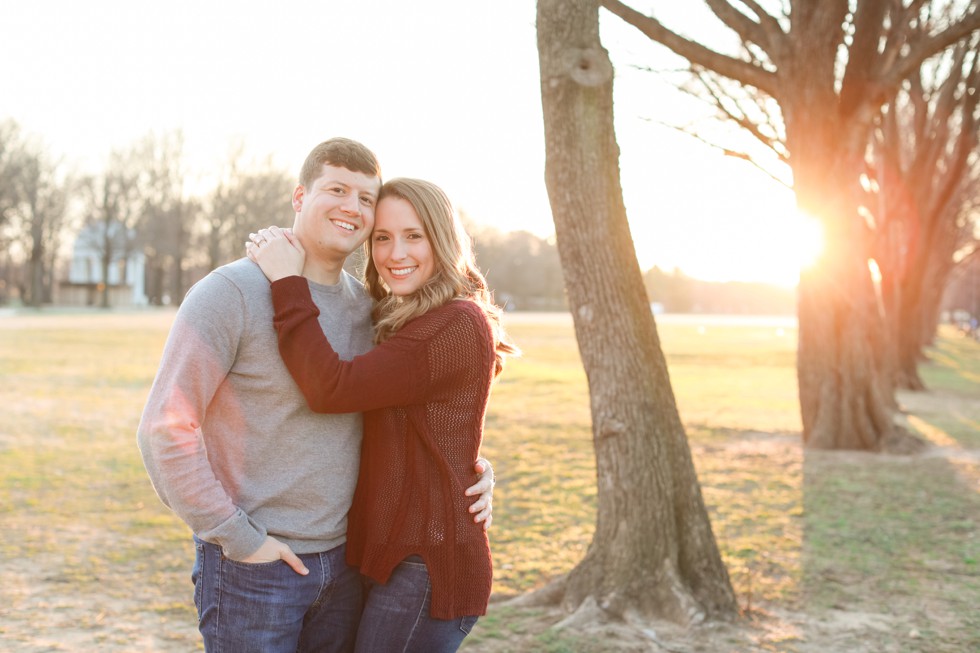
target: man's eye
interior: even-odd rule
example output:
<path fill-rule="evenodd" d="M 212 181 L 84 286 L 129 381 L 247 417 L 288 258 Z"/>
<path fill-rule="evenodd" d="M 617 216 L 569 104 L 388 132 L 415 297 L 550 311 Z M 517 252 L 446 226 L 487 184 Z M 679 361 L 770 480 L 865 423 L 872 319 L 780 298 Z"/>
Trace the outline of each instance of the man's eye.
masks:
<path fill-rule="evenodd" d="M 367 206 L 371 206 L 375 203 L 373 198 L 368 196 L 369 197 L 363 197 L 361 198 L 361 202 Z"/>

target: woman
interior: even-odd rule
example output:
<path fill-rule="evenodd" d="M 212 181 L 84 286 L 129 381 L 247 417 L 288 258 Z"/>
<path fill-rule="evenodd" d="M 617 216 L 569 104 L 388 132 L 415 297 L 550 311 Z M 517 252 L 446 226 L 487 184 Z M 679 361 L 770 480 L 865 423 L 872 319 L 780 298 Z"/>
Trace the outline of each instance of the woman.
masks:
<path fill-rule="evenodd" d="M 249 246 L 249 255 L 270 279 L 281 355 L 313 411 L 338 413 L 364 411 L 364 433 L 359 478 L 348 522 L 347 558 L 370 582 L 357 640 L 357 653 L 380 651 L 455 651 L 480 615 L 485 615 L 493 577 L 485 528 L 470 519 L 462 489 L 471 485 L 491 384 L 501 371 L 504 356 L 518 351 L 505 340 L 483 276 L 475 267 L 469 241 L 445 194 L 431 182 L 396 178 L 382 186 L 375 212 L 375 227 L 366 247 L 371 264 L 365 272 L 365 287 L 377 303 L 374 310 L 376 348 L 348 362 L 340 360 L 321 331 L 305 279 L 299 276 L 304 255 L 296 239 L 273 227 L 262 247 Z"/>

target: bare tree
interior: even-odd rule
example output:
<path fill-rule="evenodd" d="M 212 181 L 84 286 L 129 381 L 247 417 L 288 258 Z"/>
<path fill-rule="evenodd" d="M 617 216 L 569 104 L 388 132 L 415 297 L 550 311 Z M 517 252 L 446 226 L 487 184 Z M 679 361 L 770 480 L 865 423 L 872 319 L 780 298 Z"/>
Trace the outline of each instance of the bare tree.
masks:
<path fill-rule="evenodd" d="M 100 175 L 88 178 L 82 187 L 86 190 L 88 208 L 87 231 L 87 245 L 99 253 L 101 273 L 100 291 L 100 307 L 110 308 L 110 269 L 112 265 L 122 265 L 135 249 L 137 224 L 142 214 L 141 198 L 139 192 L 140 169 L 138 164 L 139 158 L 134 150 L 115 150 L 110 154 L 107 167 Z M 126 282 L 124 274 L 120 274 L 121 281 Z"/>
<path fill-rule="evenodd" d="M 980 27 L 977 3 L 947 0 L 951 12 L 928 11 L 929 0 L 784 0 L 776 5 L 755 0 L 704 0 L 711 11 L 744 45 L 739 53 L 724 53 L 684 36 L 617 0 L 603 0 L 602 6 L 685 59 L 716 82 L 718 109 L 790 163 L 798 207 L 821 221 L 827 245 L 819 263 L 801 274 L 798 309 L 799 323 L 798 375 L 804 443 L 811 448 L 878 450 L 897 434 L 892 415 L 895 406 L 893 378 L 885 372 L 885 336 L 868 265 L 872 249 L 869 211 L 862 183 L 871 134 L 881 109 L 925 60 L 966 38 Z M 912 42 L 906 37 L 917 29 L 923 36 Z"/>
<path fill-rule="evenodd" d="M 60 240 L 68 218 L 70 181 L 61 171 L 58 163 L 51 160 L 41 144 L 35 143 L 26 149 L 20 176 L 21 201 L 13 212 L 20 224 L 19 231 L 24 250 L 28 253 L 28 293 L 25 302 L 35 308 L 51 301 L 54 281 L 56 254 Z"/>
<path fill-rule="evenodd" d="M 16 283 L 15 275 L 19 266 L 15 263 L 11 254 L 11 244 L 17 233 L 11 224 L 14 209 L 19 205 L 22 199 L 22 188 L 21 179 L 24 167 L 24 140 L 18 124 L 11 120 L 0 121 L 0 256 L 2 260 L 3 276 L 0 280 L 0 298 L 5 302 Z"/>
<path fill-rule="evenodd" d="M 18 180 L 20 173 L 23 144 L 19 126 L 11 120 L 0 121 L 0 229 L 4 226 L 9 218 L 10 211 L 20 200 Z"/>
<path fill-rule="evenodd" d="M 145 256 L 147 293 L 150 303 L 160 305 L 168 298 L 179 303 L 186 289 L 185 272 L 194 222 L 199 216 L 199 204 L 186 195 L 187 170 L 183 150 L 183 135 L 179 131 L 158 136 L 148 135 L 139 146 L 139 157 L 142 171 L 140 183 L 143 200 L 139 225 L 139 239 Z"/>
<path fill-rule="evenodd" d="M 16 123 L 9 121 L 0 126 L 0 235 L 0 244 L 9 257 L 11 249 L 15 250 L 18 263 L 7 261 L 10 269 L 22 266 L 26 268 L 20 284 L 21 298 L 28 305 L 36 307 L 51 301 L 57 249 L 67 220 L 70 181 L 64 173 L 64 166 L 53 160 L 42 143 L 21 133 Z M 4 287 L 11 280 L 4 279 Z"/>
<path fill-rule="evenodd" d="M 491 226 L 468 223 L 464 222 L 473 240 L 477 264 L 484 273 L 498 303 L 525 310 L 547 310 L 562 309 L 566 307 L 561 267 L 555 243 L 525 231 L 503 232 Z"/>
<path fill-rule="evenodd" d="M 878 205 L 875 214 L 874 258 L 880 268 L 882 295 L 889 332 L 890 364 L 898 388 L 920 389 L 924 387 L 917 368 L 937 324 L 939 303 L 965 238 L 973 235 L 966 219 L 975 194 L 980 165 L 977 152 L 980 94 L 980 35 L 970 42 L 962 42 L 945 56 L 933 59 L 912 75 L 898 96 L 885 107 L 875 139 L 875 154 L 869 174 L 877 189 Z"/>
<path fill-rule="evenodd" d="M 222 178 L 210 196 L 205 216 L 205 242 L 211 269 L 244 256 L 243 244 L 249 232 L 273 224 L 291 226 L 293 217 L 290 207 L 290 196 L 295 184 L 293 176 L 276 167 L 270 158 L 258 163 L 245 163 L 243 151 L 239 149 L 232 154 Z"/>
<path fill-rule="evenodd" d="M 598 36 L 598 0 L 538 0 L 537 27 L 546 151 L 546 181 L 556 228 L 558 248 L 576 334 L 589 384 L 598 481 L 597 527 L 586 556 L 559 586 L 562 603 L 569 610 L 592 605 L 617 618 L 665 618 L 685 624 L 736 613 L 734 594 L 714 538 L 671 387 L 654 320 L 649 307 L 626 216 L 619 174 L 619 151 L 613 128 L 612 67 Z"/>

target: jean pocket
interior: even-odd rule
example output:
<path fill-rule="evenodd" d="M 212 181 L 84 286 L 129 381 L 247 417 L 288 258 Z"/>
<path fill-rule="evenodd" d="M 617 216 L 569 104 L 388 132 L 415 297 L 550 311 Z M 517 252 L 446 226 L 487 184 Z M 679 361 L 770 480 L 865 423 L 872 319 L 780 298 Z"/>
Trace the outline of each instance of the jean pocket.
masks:
<path fill-rule="evenodd" d="M 230 565 L 244 569 L 255 569 L 272 568 L 280 564 L 285 565 L 286 563 L 281 559 L 264 562 L 258 562 L 254 563 L 250 562 L 237 561 L 227 557 L 228 556 L 223 556 L 223 560 Z"/>
<path fill-rule="evenodd" d="M 467 635 L 469 634 L 474 626 L 478 620 L 478 617 L 474 616 L 469 616 L 461 618 L 460 623 L 460 630 Z"/>
<path fill-rule="evenodd" d="M 194 601 L 199 621 L 201 617 L 203 608 L 202 603 L 203 599 L 205 571 L 205 562 L 206 550 L 202 542 L 195 539 L 195 560 L 191 575 L 191 580 L 194 586 Z"/>
<path fill-rule="evenodd" d="M 414 569 L 427 569 L 426 564 L 424 560 L 421 556 L 415 555 L 411 555 L 400 562 L 399 565 L 403 565 L 407 568 Z"/>

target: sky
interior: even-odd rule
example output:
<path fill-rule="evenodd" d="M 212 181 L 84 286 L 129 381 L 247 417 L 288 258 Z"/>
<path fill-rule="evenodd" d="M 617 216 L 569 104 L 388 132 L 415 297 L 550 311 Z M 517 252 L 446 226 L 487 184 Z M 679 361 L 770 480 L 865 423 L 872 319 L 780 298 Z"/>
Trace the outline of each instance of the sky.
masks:
<path fill-rule="evenodd" d="M 271 156 L 275 163 L 295 173 L 313 145 L 334 135 L 356 138 L 378 153 L 384 177 L 414 176 L 437 182 L 471 219 L 505 230 L 524 229 L 546 238 L 554 233 L 544 176 L 544 131 L 540 101 L 534 0 L 343 0 L 234 0 L 89 0 L 0 1 L 0 119 L 11 118 L 74 166 L 93 171 L 101 170 L 111 150 L 127 148 L 146 135 L 182 130 L 190 171 L 202 181 L 219 169 L 239 143 L 255 161 Z M 656 75 L 637 67 L 676 68 L 678 60 L 611 15 L 603 14 L 600 31 L 615 68 L 614 97 L 624 197 L 641 268 L 676 269 L 697 278 L 795 284 L 801 259 L 815 240 L 795 213 L 792 193 L 749 164 L 727 157 L 663 124 L 689 123 L 700 111 Z M 651 2 L 633 4 L 680 28 L 707 24 L 701 3 Z M 287 205 L 284 214 L 271 222 L 292 222 Z"/>

